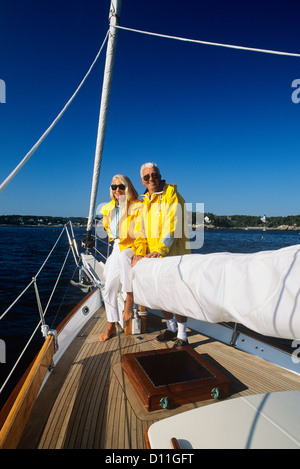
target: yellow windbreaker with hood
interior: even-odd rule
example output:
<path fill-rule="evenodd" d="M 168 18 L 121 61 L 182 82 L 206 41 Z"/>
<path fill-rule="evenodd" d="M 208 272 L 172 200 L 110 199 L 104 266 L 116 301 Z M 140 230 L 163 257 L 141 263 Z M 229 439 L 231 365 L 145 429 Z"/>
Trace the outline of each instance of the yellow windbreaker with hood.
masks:
<path fill-rule="evenodd" d="M 143 216 L 144 220 L 144 224 L 148 247 L 147 252 L 152 252 L 156 251 L 160 253 L 161 257 L 187 254 L 190 253 L 190 247 L 187 235 L 187 218 L 185 208 L 185 201 L 177 191 L 177 185 L 166 184 L 165 181 L 161 181 L 158 191 L 154 193 L 151 198 L 148 190 L 143 196 L 144 211 Z"/>
<path fill-rule="evenodd" d="M 118 207 L 115 200 L 111 200 L 108 204 L 104 205 L 100 211 L 103 215 L 103 226 L 107 232 L 110 242 L 118 238 L 119 240 L 119 246 L 121 251 L 127 248 L 132 248 L 136 255 L 144 256 L 146 255 L 147 243 L 146 237 L 143 228 L 143 223 L 142 214 L 143 206 L 140 200 L 137 199 L 132 201 L 126 201 Z"/>

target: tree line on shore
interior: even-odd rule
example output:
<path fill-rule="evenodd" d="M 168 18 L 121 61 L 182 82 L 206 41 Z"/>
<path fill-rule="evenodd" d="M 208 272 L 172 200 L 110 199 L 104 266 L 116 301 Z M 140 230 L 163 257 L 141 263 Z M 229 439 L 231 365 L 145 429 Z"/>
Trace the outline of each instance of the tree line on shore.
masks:
<path fill-rule="evenodd" d="M 204 213 L 204 223 L 206 227 L 227 229 L 242 228 L 256 228 L 283 229 L 300 228 L 300 215 L 269 217 L 242 215 L 233 215 L 229 216 L 221 215 L 216 215 L 212 213 Z M 0 215 L 0 225 L 13 226 L 61 226 L 67 223 L 71 218 L 65 217 L 42 216 L 22 215 Z M 85 227 L 88 219 L 84 217 L 73 217 L 72 220 L 73 225 L 78 226 Z M 189 220 L 192 225 L 196 224 L 197 217 L 195 212 L 189 214 Z"/>
<path fill-rule="evenodd" d="M 22 215 L 0 215 L 0 225 L 15 226 L 62 226 L 67 223 L 71 218 L 73 225 L 82 226 L 86 226 L 87 222 L 87 218 L 81 217 L 72 217 L 74 218 L 66 217 L 44 216 Z"/>
<path fill-rule="evenodd" d="M 295 229 L 300 228 L 300 215 L 280 216 L 270 217 L 262 216 L 240 215 L 232 215 L 228 216 L 224 215 L 216 215 L 212 213 L 205 213 L 204 218 L 205 226 L 209 226 L 217 228 L 229 229 L 240 228 L 252 228 L 281 229 Z M 195 219 L 195 215 L 193 212 L 193 220 Z"/>

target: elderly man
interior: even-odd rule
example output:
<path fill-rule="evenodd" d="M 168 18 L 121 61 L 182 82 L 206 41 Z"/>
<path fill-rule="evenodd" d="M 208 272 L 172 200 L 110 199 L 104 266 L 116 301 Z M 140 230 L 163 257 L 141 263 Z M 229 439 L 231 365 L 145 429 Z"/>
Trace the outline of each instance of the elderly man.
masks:
<path fill-rule="evenodd" d="M 145 205 L 144 218 L 145 229 L 149 251 L 146 257 L 151 258 L 162 257 L 176 255 L 181 255 L 191 252 L 187 247 L 188 242 L 185 235 L 184 224 L 186 220 L 185 213 L 185 201 L 177 191 L 177 186 L 168 184 L 162 179 L 158 166 L 154 163 L 145 163 L 140 170 L 142 184 L 146 186 L 146 190 L 143 199 L 143 204 Z M 186 324 L 187 318 L 179 315 L 174 316 L 171 312 L 162 311 L 167 325 L 167 330 L 156 337 L 157 341 L 162 342 L 175 339 L 174 347 L 178 347 L 188 345 L 186 330 Z M 176 332 L 176 320 L 178 325 L 178 332 Z"/>

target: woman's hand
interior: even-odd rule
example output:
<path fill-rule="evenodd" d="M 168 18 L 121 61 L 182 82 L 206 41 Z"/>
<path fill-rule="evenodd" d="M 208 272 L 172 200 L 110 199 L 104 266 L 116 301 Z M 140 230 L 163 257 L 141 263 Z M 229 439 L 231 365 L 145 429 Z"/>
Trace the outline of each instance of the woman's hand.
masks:
<path fill-rule="evenodd" d="M 132 267 L 134 267 L 138 261 L 142 259 L 144 257 L 140 255 L 135 255 L 132 259 Z"/>

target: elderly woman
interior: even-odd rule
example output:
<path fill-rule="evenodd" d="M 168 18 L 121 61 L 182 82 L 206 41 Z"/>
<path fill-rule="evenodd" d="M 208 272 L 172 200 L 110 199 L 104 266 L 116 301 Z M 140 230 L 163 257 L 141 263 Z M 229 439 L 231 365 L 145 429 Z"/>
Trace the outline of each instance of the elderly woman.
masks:
<path fill-rule="evenodd" d="M 103 216 L 103 225 L 108 235 L 110 241 L 114 241 L 113 251 L 107 260 L 104 271 L 105 281 L 105 287 L 103 293 L 103 297 L 105 305 L 108 323 L 108 330 L 98 339 L 103 342 L 107 340 L 116 333 L 116 329 L 115 322 L 119 321 L 119 316 L 117 298 L 120 283 L 122 291 L 126 293 L 126 302 L 122 320 L 127 321 L 132 317 L 133 309 L 132 276 L 132 266 L 146 254 L 146 250 L 147 242 L 142 227 L 142 205 L 138 198 L 138 195 L 129 178 L 121 174 L 117 174 L 112 179 L 112 183 L 110 189 L 110 195 L 112 200 L 100 209 Z"/>

